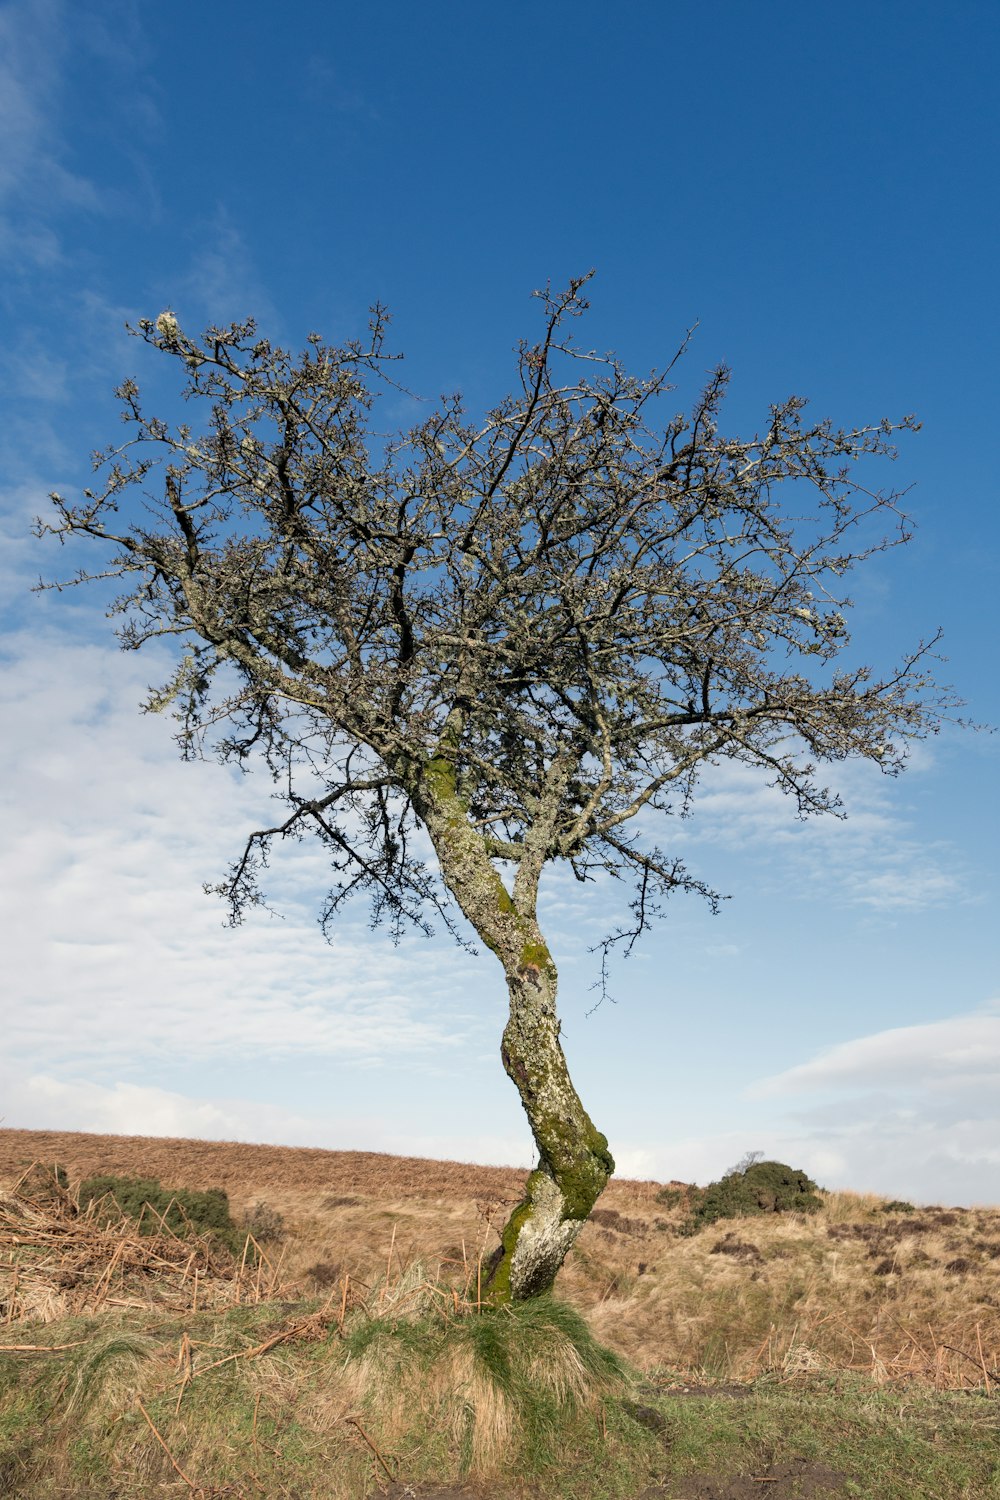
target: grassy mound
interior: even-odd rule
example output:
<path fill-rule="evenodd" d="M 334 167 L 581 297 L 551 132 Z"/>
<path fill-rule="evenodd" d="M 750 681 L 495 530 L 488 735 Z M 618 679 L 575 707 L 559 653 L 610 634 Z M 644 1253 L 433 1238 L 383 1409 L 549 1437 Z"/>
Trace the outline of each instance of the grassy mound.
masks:
<path fill-rule="evenodd" d="M 269 1303 L 172 1319 L 133 1312 L 52 1324 L 23 1345 L 0 1339 L 0 1492 L 11 1499 L 142 1500 L 159 1493 L 357 1500 L 364 1495 L 422 1493 L 425 1486 L 482 1485 L 484 1493 L 579 1500 L 632 1500 L 654 1483 L 666 1494 L 770 1494 L 879 1495 L 881 1500 L 932 1500 L 1000 1494 L 997 1401 L 955 1392 L 876 1390 L 868 1380 L 838 1378 L 736 1387 L 690 1387 L 666 1371 L 640 1380 L 594 1341 L 577 1314 L 546 1298 L 508 1311 L 459 1306 L 412 1267 L 392 1285 L 381 1284 L 347 1308 Z"/>
<path fill-rule="evenodd" d="M 392 1280 L 324 1306 L 264 1304 L 178 1320 L 79 1319 L 46 1328 L 44 1342 L 0 1352 L 0 1487 L 5 1495 L 41 1497 L 49 1494 L 145 1496 L 181 1473 L 194 1488 L 235 1486 L 241 1494 L 251 1466 L 256 1487 L 272 1495 L 309 1494 L 347 1500 L 389 1483 L 539 1476 L 568 1467 L 590 1450 L 599 1464 L 609 1425 L 630 1425 L 621 1401 L 632 1381 L 620 1359 L 595 1341 L 579 1313 L 545 1297 L 515 1308 L 487 1309 L 460 1303 L 412 1265 Z"/>

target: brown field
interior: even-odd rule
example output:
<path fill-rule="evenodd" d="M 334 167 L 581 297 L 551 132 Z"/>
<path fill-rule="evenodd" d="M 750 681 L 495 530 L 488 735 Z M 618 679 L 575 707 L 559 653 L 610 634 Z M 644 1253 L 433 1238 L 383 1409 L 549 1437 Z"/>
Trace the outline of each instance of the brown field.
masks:
<path fill-rule="evenodd" d="M 872 1196 L 830 1193 L 815 1216 L 772 1215 L 723 1223 L 683 1234 L 684 1201 L 668 1207 L 657 1200 L 663 1184 L 620 1179 L 612 1182 L 560 1274 L 558 1294 L 584 1312 L 596 1336 L 643 1369 L 671 1379 L 746 1380 L 766 1374 L 782 1379 L 844 1371 L 866 1372 L 878 1385 L 901 1380 L 952 1389 L 1000 1384 L 1000 1210 L 926 1207 L 911 1213 L 887 1212 L 885 1201 Z M 491 1249 L 507 1206 L 517 1199 L 524 1171 L 374 1154 L 183 1140 L 2 1129 L 0 1133 L 0 1184 L 9 1190 L 32 1162 L 58 1163 L 68 1170 L 71 1189 L 94 1172 L 156 1177 L 167 1187 L 225 1188 L 237 1221 L 262 1203 L 283 1216 L 284 1240 L 265 1246 L 269 1260 L 256 1274 L 256 1295 L 333 1295 L 420 1262 L 428 1278 L 456 1285 L 475 1298 L 478 1265 Z M 47 1256 L 32 1274 L 49 1276 L 42 1293 L 18 1300 L 16 1234 L 0 1225 L 0 1319 L 8 1323 L 59 1317 L 99 1305 L 136 1305 L 136 1284 L 151 1284 L 149 1267 L 125 1285 L 131 1251 L 119 1249 L 113 1274 L 99 1259 L 112 1253 L 76 1233 L 73 1269 L 68 1273 L 50 1224 Z M 161 1247 L 171 1297 L 210 1296 L 213 1272 L 207 1265 L 200 1283 L 176 1264 Z M 218 1297 L 246 1298 L 249 1284 L 218 1276 Z"/>

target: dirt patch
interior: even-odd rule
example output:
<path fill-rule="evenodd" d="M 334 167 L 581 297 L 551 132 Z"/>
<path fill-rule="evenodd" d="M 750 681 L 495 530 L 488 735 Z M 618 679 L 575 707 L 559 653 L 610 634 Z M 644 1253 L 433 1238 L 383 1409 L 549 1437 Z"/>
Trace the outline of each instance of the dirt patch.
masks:
<path fill-rule="evenodd" d="M 472 1489 L 467 1487 L 453 1488 L 427 1487 L 422 1485 L 394 1484 L 381 1492 L 384 1500 L 519 1500 L 511 1490 L 500 1491 L 488 1488 Z"/>
<path fill-rule="evenodd" d="M 740 1241 L 733 1233 L 729 1233 L 712 1247 L 710 1254 L 717 1255 L 727 1255 L 744 1264 L 763 1264 L 763 1259 L 758 1246 L 748 1241 Z"/>
<path fill-rule="evenodd" d="M 652 1487 L 644 1491 L 638 1500 L 691 1500 L 752 1500 L 761 1500 L 762 1495 L 771 1500 L 832 1500 L 847 1494 L 848 1477 L 822 1463 L 810 1462 L 804 1459 L 770 1465 L 751 1475 L 718 1477 L 694 1476 L 673 1482 L 666 1487 Z"/>

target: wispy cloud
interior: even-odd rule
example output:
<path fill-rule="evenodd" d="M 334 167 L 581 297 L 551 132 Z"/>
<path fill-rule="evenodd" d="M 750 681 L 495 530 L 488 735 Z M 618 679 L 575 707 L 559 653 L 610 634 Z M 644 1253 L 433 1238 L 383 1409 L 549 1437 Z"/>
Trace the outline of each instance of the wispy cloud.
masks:
<path fill-rule="evenodd" d="M 694 800 L 692 816 L 672 829 L 673 846 L 690 858 L 717 845 L 735 851 L 761 852 L 771 857 L 770 883 L 795 888 L 803 897 L 816 894 L 840 906 L 858 906 L 886 914 L 972 898 L 957 852 L 944 842 L 916 838 L 906 814 L 906 781 L 888 780 L 868 763 L 849 763 L 833 768 L 829 778 L 842 800 L 845 819 L 823 816 L 798 821 L 789 798 L 767 783 L 763 773 L 737 763 L 724 762 L 707 773 Z M 906 776 L 919 777 L 932 767 L 929 750 L 919 747 L 912 756 Z"/>
<path fill-rule="evenodd" d="M 0 696 L 5 721 L 14 728 L 7 742 L 1 801 L 8 848 L 1 881 L 11 936 L 5 956 L 6 1048 L 30 1067 L 70 1061 L 92 1077 L 157 1057 L 231 1060 L 323 1056 L 368 1061 L 425 1054 L 444 1058 L 476 1037 L 489 1018 L 468 1015 L 466 954 L 413 937 L 395 951 L 385 939 L 372 941 L 359 913 L 341 924 L 331 946 L 316 927 L 315 908 L 325 887 L 324 859 L 306 845 L 291 850 L 291 879 L 283 883 L 280 858 L 273 870 L 275 903 L 289 914 L 284 922 L 256 912 L 237 933 L 222 926 L 223 907 L 202 894 L 201 884 L 221 875 L 247 832 L 272 816 L 263 778 L 242 779 L 217 766 L 181 764 L 164 721 L 140 717 L 134 709 L 157 665 L 44 631 L 11 637 Z"/>
<path fill-rule="evenodd" d="M 754 1085 L 751 1096 L 770 1097 L 834 1089 L 957 1088 L 964 1094 L 974 1084 L 987 1083 L 994 1091 L 1000 1083 L 1000 999 L 974 1013 L 912 1026 L 889 1029 L 833 1046 L 814 1058 Z"/>
<path fill-rule="evenodd" d="M 66 8 L 59 0 L 13 0 L 0 11 L 0 255 L 16 262 L 43 265 L 58 261 L 63 254 L 54 225 L 54 213 L 63 208 L 95 209 L 101 198 L 92 180 L 67 166 L 65 147 L 59 131 L 59 83 L 67 45 Z"/>
<path fill-rule="evenodd" d="M 305 86 L 311 100 L 325 110 L 332 109 L 342 115 L 354 117 L 361 120 L 375 121 L 379 119 L 379 111 L 370 98 L 354 83 L 346 83 L 340 70 L 325 57 L 314 54 L 308 61 L 305 72 Z"/>
<path fill-rule="evenodd" d="M 164 288 L 164 302 L 176 312 L 182 323 L 195 323 L 190 332 L 196 333 L 204 323 L 221 325 L 253 316 L 262 330 L 271 338 L 280 338 L 280 319 L 273 299 L 267 289 L 243 234 L 225 207 L 219 206 L 210 221 L 198 226 L 197 239 L 186 266 L 181 269 L 175 284 Z"/>

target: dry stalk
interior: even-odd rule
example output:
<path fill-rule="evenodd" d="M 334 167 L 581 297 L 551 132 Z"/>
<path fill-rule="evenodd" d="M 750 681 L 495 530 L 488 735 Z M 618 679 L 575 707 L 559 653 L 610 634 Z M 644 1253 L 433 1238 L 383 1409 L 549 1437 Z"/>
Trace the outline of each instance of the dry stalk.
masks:
<path fill-rule="evenodd" d="M 396 1477 L 383 1455 L 373 1441 L 365 1431 L 358 1419 L 353 1416 L 348 1416 L 343 1419 L 355 1428 L 369 1448 L 385 1472 L 390 1482 L 394 1482 Z"/>
<path fill-rule="evenodd" d="M 0 1345 L 0 1352 L 4 1353 L 13 1352 L 58 1352 L 82 1346 L 89 1341 L 83 1340 L 63 1344 L 53 1345 L 17 1344 L 10 1345 L 6 1344 Z"/>
<path fill-rule="evenodd" d="M 175 1471 L 186 1484 L 192 1492 L 196 1494 L 200 1493 L 199 1487 L 195 1485 L 178 1464 L 171 1453 L 168 1446 L 150 1417 L 140 1398 L 136 1397 L 137 1404 L 151 1431 L 165 1453 Z"/>
<path fill-rule="evenodd" d="M 385 1280 L 380 1301 L 384 1302 L 384 1297 L 390 1285 L 390 1272 L 396 1236 L 396 1225 L 394 1222 L 387 1261 Z"/>
<path fill-rule="evenodd" d="M 191 1378 L 193 1367 L 192 1344 L 189 1336 L 185 1330 L 182 1336 L 177 1363 L 177 1367 L 181 1372 L 182 1377 L 175 1410 L 175 1418 L 179 1413 L 180 1407 L 185 1389 Z"/>
<path fill-rule="evenodd" d="M 992 1387 L 990 1371 L 988 1371 L 984 1354 L 981 1335 L 980 1323 L 977 1320 L 975 1327 L 980 1364 L 983 1372 L 986 1395 L 990 1396 Z"/>
<path fill-rule="evenodd" d="M 205 1366 L 192 1370 L 190 1374 L 182 1377 L 181 1384 L 196 1379 L 212 1370 L 241 1359 L 254 1359 L 280 1344 L 303 1334 L 316 1336 L 317 1324 L 315 1316 L 311 1316 L 285 1329 L 280 1331 L 257 1346 L 228 1355 Z"/>

